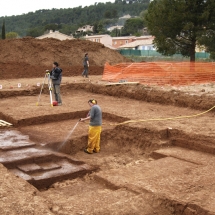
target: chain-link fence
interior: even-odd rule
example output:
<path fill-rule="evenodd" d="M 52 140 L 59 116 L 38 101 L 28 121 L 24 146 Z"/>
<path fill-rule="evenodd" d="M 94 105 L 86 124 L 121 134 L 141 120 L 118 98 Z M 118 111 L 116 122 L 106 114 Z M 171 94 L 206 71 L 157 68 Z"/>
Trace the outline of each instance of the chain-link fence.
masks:
<path fill-rule="evenodd" d="M 156 51 L 152 50 L 138 50 L 126 49 L 122 49 L 118 51 L 120 52 L 119 53 L 131 59 L 136 62 L 147 61 L 187 61 L 191 60 L 187 57 L 184 57 L 180 54 L 175 54 L 171 56 L 165 56 L 161 54 Z M 195 53 L 196 61 L 211 61 L 210 58 L 210 54 L 205 52 L 198 52 L 196 54 Z"/>

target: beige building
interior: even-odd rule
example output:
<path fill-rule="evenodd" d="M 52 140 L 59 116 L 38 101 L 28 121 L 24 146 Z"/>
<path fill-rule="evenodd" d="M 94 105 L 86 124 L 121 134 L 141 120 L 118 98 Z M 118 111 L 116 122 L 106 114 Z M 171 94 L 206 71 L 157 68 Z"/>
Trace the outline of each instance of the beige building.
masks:
<path fill-rule="evenodd" d="M 109 48 L 114 49 L 116 48 L 112 47 L 112 37 L 109 35 L 97 35 L 89 36 L 87 35 L 83 38 L 85 39 L 93 42 L 97 42 L 103 44 L 105 44 L 103 45 Z"/>
<path fill-rule="evenodd" d="M 118 49 L 125 49 L 142 50 L 155 50 L 153 43 L 154 37 L 150 36 L 149 37 L 145 36 L 141 36 L 143 37 L 136 37 L 133 42 L 120 46 Z"/>
<path fill-rule="evenodd" d="M 73 36 L 69 36 L 61 33 L 58 31 L 56 31 L 50 30 L 50 32 L 41 36 L 35 38 L 40 39 L 49 38 L 53 38 L 61 40 L 63 40 L 70 39 L 68 40 L 74 39 Z"/>
<path fill-rule="evenodd" d="M 122 25 L 118 25 L 116 26 L 112 26 L 108 28 L 106 29 L 111 32 L 115 29 L 121 30 L 123 27 Z"/>
<path fill-rule="evenodd" d="M 112 46 L 115 48 L 117 48 L 123 45 L 128 44 L 134 41 L 135 37 L 136 36 L 125 36 L 121 37 L 112 37 Z"/>
<path fill-rule="evenodd" d="M 76 33 L 87 32 L 93 32 L 93 27 L 95 27 L 90 25 L 86 25 L 80 28 L 78 28 L 78 31 L 77 29 Z"/>

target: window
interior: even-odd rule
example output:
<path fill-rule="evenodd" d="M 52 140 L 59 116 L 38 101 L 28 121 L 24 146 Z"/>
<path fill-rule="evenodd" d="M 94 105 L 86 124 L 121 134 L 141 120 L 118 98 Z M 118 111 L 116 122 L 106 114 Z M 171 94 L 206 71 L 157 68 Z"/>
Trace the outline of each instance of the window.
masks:
<path fill-rule="evenodd" d="M 128 40 L 127 41 L 126 39 L 125 44 L 128 44 Z"/>

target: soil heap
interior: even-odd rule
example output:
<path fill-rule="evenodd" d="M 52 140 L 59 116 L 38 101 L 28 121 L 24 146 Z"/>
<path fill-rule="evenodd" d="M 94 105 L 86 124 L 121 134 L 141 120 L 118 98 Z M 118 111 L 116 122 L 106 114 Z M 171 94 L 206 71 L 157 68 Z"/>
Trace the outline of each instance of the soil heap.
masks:
<path fill-rule="evenodd" d="M 51 70 L 53 61 L 58 62 L 63 70 L 64 76 L 69 76 L 80 75 L 83 69 L 83 58 L 86 51 L 89 55 L 90 66 L 89 71 L 89 75 L 100 75 L 102 74 L 105 62 L 109 62 L 110 64 L 114 64 L 129 61 L 115 50 L 112 50 L 99 43 L 83 40 L 78 39 L 61 41 L 56 39 L 50 38 L 42 39 L 37 39 L 29 37 L 20 39 L 0 40 L 0 79 L 17 78 L 24 78 L 41 77 L 47 69 Z"/>

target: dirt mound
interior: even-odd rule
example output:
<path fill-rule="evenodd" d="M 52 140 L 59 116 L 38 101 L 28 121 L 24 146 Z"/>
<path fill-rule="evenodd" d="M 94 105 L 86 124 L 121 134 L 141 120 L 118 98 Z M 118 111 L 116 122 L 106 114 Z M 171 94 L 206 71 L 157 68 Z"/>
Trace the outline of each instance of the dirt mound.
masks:
<path fill-rule="evenodd" d="M 24 180 L 16 176 L 10 172 L 1 164 L 0 165 L 0 170 L 1 192 L 1 198 L 0 211 L 2 215 L 11 214 L 9 215 L 22 214 L 38 214 L 51 215 L 53 214 L 46 203 L 44 198 L 41 197 L 37 189 L 35 188 Z"/>
<path fill-rule="evenodd" d="M 63 70 L 63 74 L 66 76 L 80 75 L 83 69 L 83 65 L 82 64 L 84 53 L 88 52 L 89 56 L 90 63 L 89 74 L 93 75 L 97 75 L 102 74 L 105 62 L 109 62 L 111 64 L 116 64 L 122 62 L 129 61 L 121 55 L 116 51 L 110 49 L 99 43 L 77 39 L 60 41 L 60 40 L 49 38 L 41 40 L 27 37 L 29 38 L 6 40 L 0 40 L 0 46 L 1 50 L 0 55 L 0 79 L 15 78 L 20 78 L 41 77 L 46 69 L 51 69 L 53 61 L 59 62 L 60 66 Z"/>

